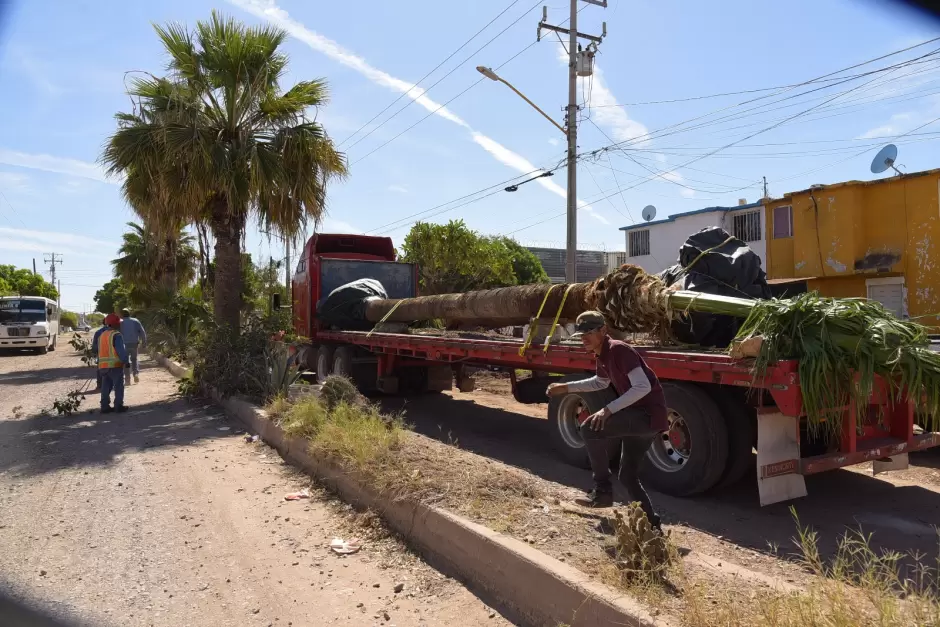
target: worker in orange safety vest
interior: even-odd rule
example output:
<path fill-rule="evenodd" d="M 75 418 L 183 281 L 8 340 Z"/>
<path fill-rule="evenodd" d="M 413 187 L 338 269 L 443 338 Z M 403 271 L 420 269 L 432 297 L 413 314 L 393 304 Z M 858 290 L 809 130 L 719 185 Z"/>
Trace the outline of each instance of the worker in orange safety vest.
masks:
<path fill-rule="evenodd" d="M 123 374 L 125 365 L 128 361 L 128 356 L 120 330 L 121 318 L 112 312 L 104 320 L 106 328 L 98 337 L 94 347 L 98 360 L 98 366 L 101 382 L 101 413 L 109 413 L 113 411 L 122 412 L 127 411 L 124 401 L 124 381 Z M 114 389 L 114 405 L 113 410 L 110 403 L 110 392 Z"/>

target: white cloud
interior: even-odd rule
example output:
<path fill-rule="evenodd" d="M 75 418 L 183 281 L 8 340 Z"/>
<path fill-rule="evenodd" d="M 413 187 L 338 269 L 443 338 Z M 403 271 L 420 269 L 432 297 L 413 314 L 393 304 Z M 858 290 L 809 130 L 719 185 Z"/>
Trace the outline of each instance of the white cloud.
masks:
<path fill-rule="evenodd" d="M 270 21 L 315 50 L 322 53 L 337 62 L 361 74 L 371 81 L 378 84 L 406 94 L 419 105 L 441 117 L 465 128 L 470 128 L 466 122 L 446 108 L 424 95 L 425 91 L 421 88 L 413 88 L 413 84 L 394 77 L 370 65 L 361 57 L 345 49 L 337 43 L 309 29 L 289 16 L 288 12 L 277 6 L 273 0 L 229 0 L 230 3 L 257 17 Z"/>
<path fill-rule="evenodd" d="M 390 185 L 387 189 L 390 191 L 400 193 L 408 193 L 409 190 L 404 186 L 400 185 Z"/>
<path fill-rule="evenodd" d="M 356 71 L 372 82 L 405 94 L 421 106 L 438 116 L 448 120 L 471 132 L 472 140 L 502 163 L 524 174 L 537 170 L 536 166 L 491 138 L 473 130 L 468 123 L 448 109 L 424 95 L 425 91 L 420 88 L 412 88 L 412 83 L 396 78 L 372 66 L 361 57 L 347 50 L 335 42 L 309 29 L 292 18 L 272 0 L 227 0 L 232 4 L 255 16 L 273 23 L 312 48 L 339 63 Z M 547 179 L 538 179 L 541 186 L 565 198 L 565 190 Z M 608 224 L 607 219 L 585 203 L 579 201 L 579 206 L 600 222 Z"/>
<path fill-rule="evenodd" d="M 552 137 L 548 139 L 548 143 L 553 146 L 557 146 L 560 145 L 560 140 L 554 137 Z"/>
<path fill-rule="evenodd" d="M 696 192 L 692 189 L 684 188 L 680 190 L 680 195 L 685 198 L 690 199 L 695 198 Z"/>
<path fill-rule="evenodd" d="M 620 106 L 615 96 L 606 84 L 603 71 L 598 67 L 596 57 L 592 77 L 579 77 L 579 91 L 585 95 L 591 108 L 590 113 L 591 119 L 599 126 L 603 127 L 610 132 L 611 138 L 619 142 L 627 141 L 648 134 L 648 130 L 645 125 L 630 118 L 625 107 Z M 568 54 L 560 43 L 556 48 L 559 61 L 566 66 L 569 62 Z M 649 143 L 649 138 L 635 141 L 632 145 L 639 146 Z"/>
<path fill-rule="evenodd" d="M 41 252 L 59 252 L 72 255 L 110 257 L 119 246 L 115 243 L 70 233 L 0 227 L 0 249 Z"/>
<path fill-rule="evenodd" d="M 323 221 L 317 230 L 322 233 L 360 234 L 364 231 L 361 229 L 345 221 L 332 218 L 332 217 L 327 216 Z"/>
<path fill-rule="evenodd" d="M 30 190 L 30 177 L 24 174 L 15 172 L 5 172 L 0 172 L 0 190 L 5 191 L 26 192 Z"/>
<path fill-rule="evenodd" d="M 520 155 L 508 149 L 488 137 L 473 131 L 472 136 L 474 141 L 503 164 L 524 173 L 534 173 L 539 169 Z M 538 183 L 551 192 L 563 198 L 567 198 L 567 191 L 547 177 L 535 179 Z M 607 219 L 588 204 L 579 200 L 578 207 L 603 224 L 610 224 Z"/>
<path fill-rule="evenodd" d="M 668 181 L 675 183 L 681 183 L 684 181 L 684 177 L 679 173 L 675 171 L 662 172 L 664 173 L 659 174 L 659 177 Z"/>
<path fill-rule="evenodd" d="M 601 69 L 595 65 L 594 71 L 593 82 L 588 77 L 580 79 L 590 98 L 591 110 L 590 114 L 593 121 L 600 126 L 609 129 L 612 139 L 619 142 L 627 141 L 639 137 L 645 137 L 648 133 L 647 126 L 630 118 L 625 107 L 619 106 L 616 98 L 607 86 Z M 648 143 L 650 139 L 644 138 L 630 144 L 639 147 Z"/>
<path fill-rule="evenodd" d="M 63 158 L 45 154 L 29 154 L 0 148 L 0 163 L 30 169 L 34 169 L 94 180 L 101 182 L 115 184 L 120 182 L 115 179 L 106 178 L 103 168 L 96 164 L 68 158 Z"/>

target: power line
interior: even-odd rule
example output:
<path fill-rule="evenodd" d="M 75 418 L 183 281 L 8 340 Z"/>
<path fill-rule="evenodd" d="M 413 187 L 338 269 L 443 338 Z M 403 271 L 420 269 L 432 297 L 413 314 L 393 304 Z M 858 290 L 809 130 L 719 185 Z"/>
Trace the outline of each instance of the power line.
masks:
<path fill-rule="evenodd" d="M 498 33 L 484 44 L 468 56 L 461 61 L 448 72 L 443 76 L 436 81 L 430 86 L 424 90 L 424 94 L 428 93 L 432 89 L 437 85 L 447 78 L 463 65 L 477 54 L 490 45 L 494 41 L 511 28 L 516 25 L 519 21 L 540 4 L 541 0 L 538 2 L 536 2 L 533 6 L 528 9 L 505 28 Z M 399 114 L 412 105 L 417 100 L 413 99 L 406 104 L 381 123 L 375 127 L 358 139 L 345 150 L 350 150 L 377 130 L 386 124 L 393 119 Z M 480 82 L 481 82 L 482 78 L 475 83 L 453 98 L 447 102 L 448 103 L 461 95 Z M 513 5 L 511 5 L 499 15 L 490 22 L 490 24 L 494 21 L 507 10 L 517 2 L 513 2 Z M 396 102 L 403 96 L 411 92 L 411 90 L 414 88 L 410 89 L 397 99 L 396 98 Z M 434 111 L 435 112 L 447 104 L 446 102 L 445 105 L 443 105 Z M 362 157 L 355 162 L 360 161 L 366 157 Z M 470 41 L 468 40 L 461 49 Z M 366 156 L 372 154 L 370 151 Z M 485 26 L 480 32 L 486 28 Z M 427 115 L 422 121 L 428 117 Z M 518 54 L 513 57 L 514 59 Z M 456 54 L 456 50 L 454 54 Z"/>
<path fill-rule="evenodd" d="M 678 128 L 705 118 L 755 102 L 783 94 L 796 88 L 812 84 L 843 73 L 928 44 L 940 40 L 940 36 L 933 39 L 862 62 L 845 68 L 816 77 L 768 95 L 757 97 L 711 111 L 707 113 L 649 132 L 619 143 L 618 145 L 631 144 L 691 130 L 723 121 L 755 109 L 753 108 L 714 120 L 695 127 L 687 128 Z M 836 85 L 869 75 L 873 72 L 866 72 L 861 74 L 848 77 L 839 77 L 835 79 Z M 781 99 L 769 104 L 774 104 L 833 86 L 829 86 L 814 89 Z M 878 72 L 896 69 L 896 65 L 874 71 Z M 909 63 L 923 57 L 905 62 Z M 669 134 L 665 131 L 674 131 Z M 758 108 L 768 105 L 760 105 Z"/>
<path fill-rule="evenodd" d="M 687 102 L 731 96 L 782 90 L 800 86 L 810 83 L 833 81 L 840 80 L 835 78 L 827 79 L 816 79 L 812 81 L 764 88 L 749 89 L 712 94 L 669 99 L 626 103 L 620 103 L 605 105 L 597 105 L 593 108 L 604 108 L 666 104 Z M 921 46 L 936 41 L 940 38 L 939 38 L 916 45 Z"/>
<path fill-rule="evenodd" d="M 521 0 L 514 0 L 511 4 L 504 9 L 448 56 L 407 90 L 403 92 L 393 101 L 354 132 L 343 140 L 339 145 L 340 147 L 344 144 L 388 110 L 435 72 L 485 30 Z"/>

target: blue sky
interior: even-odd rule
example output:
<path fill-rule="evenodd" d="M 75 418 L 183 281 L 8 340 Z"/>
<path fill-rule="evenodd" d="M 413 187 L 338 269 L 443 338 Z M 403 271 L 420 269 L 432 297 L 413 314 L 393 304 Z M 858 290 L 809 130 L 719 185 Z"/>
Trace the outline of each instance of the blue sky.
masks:
<path fill-rule="evenodd" d="M 316 77 L 328 78 L 333 99 L 317 116 L 350 157 L 351 177 L 331 188 L 324 231 L 375 232 L 401 240 L 417 214 L 434 222 L 460 217 L 481 233 L 510 234 L 523 243 L 564 246 L 564 170 L 512 192 L 468 197 L 470 204 L 437 206 L 516 177 L 535 167 L 553 167 L 564 155 L 564 136 L 503 85 L 479 78 L 475 65 L 496 67 L 515 57 L 498 72 L 560 122 L 567 97 L 566 69 L 553 36 L 532 45 L 543 2 L 499 0 L 454 3 L 424 0 L 337 2 L 266 0 L 126 2 L 113 0 L 15 1 L 7 4 L 0 43 L 0 262 L 27 267 L 50 251 L 62 253 L 63 305 L 80 310 L 105 280 L 125 223 L 133 218 L 114 181 L 107 181 L 95 163 L 117 111 L 129 109 L 123 81 L 127 71 L 161 72 L 166 61 L 150 23 L 172 21 L 193 24 L 215 8 L 250 23 L 273 22 L 289 30 L 290 73 L 285 82 Z M 899 138 L 900 162 L 907 172 L 938 167 L 933 141 L 940 124 L 926 124 L 940 115 L 940 63 L 935 59 L 839 85 L 821 83 L 780 93 L 771 91 L 659 104 L 634 104 L 796 84 L 940 36 L 938 24 L 889 2 L 850 1 L 758 3 L 735 0 L 713 3 L 650 0 L 611 0 L 607 9 L 586 4 L 579 15 L 579 31 L 597 33 L 605 20 L 609 36 L 600 47 L 595 76 L 578 90 L 584 103 L 578 149 L 586 152 L 621 140 L 628 149 L 603 152 L 579 166 L 579 242 L 586 246 L 623 250 L 621 227 L 634 222 L 645 204 L 656 204 L 658 216 L 760 197 L 760 177 L 767 176 L 772 196 L 820 183 L 872 178 L 867 166 L 879 145 L 924 124 L 915 134 Z M 454 70 L 417 101 L 406 95 L 370 126 L 352 134 L 508 6 L 508 10 L 424 83 L 424 88 Z M 269 242 L 252 227 L 246 249 L 257 257 L 280 256 L 281 244 Z M 708 157 L 689 162 L 813 106 L 820 108 Z M 728 107 L 701 120 L 712 124 L 666 136 L 654 131 Z M 858 73 L 931 52 L 938 42 L 848 72 Z M 545 0 L 552 24 L 567 19 L 566 2 Z M 782 101 L 819 85 L 828 88 Z M 444 108 L 418 121 L 465 90 Z M 842 90 L 857 89 L 828 103 Z M 763 96 L 750 105 L 732 105 Z"/>

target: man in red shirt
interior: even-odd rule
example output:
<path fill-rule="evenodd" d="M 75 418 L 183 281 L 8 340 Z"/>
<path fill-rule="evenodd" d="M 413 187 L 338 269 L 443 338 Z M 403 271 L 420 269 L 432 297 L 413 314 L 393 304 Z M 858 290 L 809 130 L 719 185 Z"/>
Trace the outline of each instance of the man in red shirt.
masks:
<path fill-rule="evenodd" d="M 601 312 L 591 311 L 579 315 L 574 329 L 581 334 L 582 344 L 597 355 L 596 376 L 584 380 L 549 385 L 547 392 L 549 396 L 600 390 L 612 385 L 618 397 L 585 420 L 580 429 L 589 457 L 595 486 L 587 499 L 578 503 L 593 508 L 612 507 L 613 495 L 608 443 L 612 440 L 620 441 L 621 453 L 618 477 L 632 500 L 638 501 L 654 527 L 660 528 L 660 519 L 638 477 L 639 468 L 648 449 L 655 437 L 669 428 L 665 398 L 658 379 L 639 354 L 628 344 L 611 338 L 608 334 L 605 320 Z"/>

